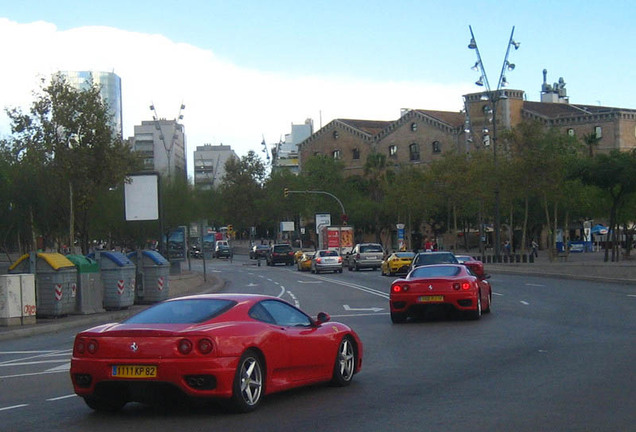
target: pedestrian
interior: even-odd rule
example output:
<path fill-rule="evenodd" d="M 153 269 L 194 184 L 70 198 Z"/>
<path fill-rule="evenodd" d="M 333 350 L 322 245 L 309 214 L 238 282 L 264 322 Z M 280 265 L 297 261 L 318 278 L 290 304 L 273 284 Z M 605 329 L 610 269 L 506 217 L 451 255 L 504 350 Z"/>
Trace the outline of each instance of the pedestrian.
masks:
<path fill-rule="evenodd" d="M 507 256 L 510 256 L 511 251 L 511 247 L 510 242 L 506 240 L 504 244 L 504 249 Z"/>
<path fill-rule="evenodd" d="M 428 252 L 429 252 L 433 250 L 433 245 L 432 243 L 428 238 L 425 243 L 425 251 Z"/>
<path fill-rule="evenodd" d="M 534 255 L 534 257 L 538 257 L 538 246 L 537 242 L 533 240 L 531 244 L 532 250 L 532 255 Z"/>

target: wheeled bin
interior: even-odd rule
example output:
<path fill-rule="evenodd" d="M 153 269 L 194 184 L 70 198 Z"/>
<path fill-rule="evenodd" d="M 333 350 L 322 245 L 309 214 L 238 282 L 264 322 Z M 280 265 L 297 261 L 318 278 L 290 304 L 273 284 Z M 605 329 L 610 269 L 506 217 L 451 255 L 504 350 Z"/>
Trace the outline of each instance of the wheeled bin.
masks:
<path fill-rule="evenodd" d="M 86 256 L 74 254 L 65 256 L 76 266 L 77 272 L 77 291 L 75 313 L 82 314 L 89 314 L 103 312 L 104 310 L 103 306 L 104 292 L 99 270 L 99 265 L 95 259 Z"/>
<path fill-rule="evenodd" d="M 145 250 L 141 251 L 132 252 L 127 256 L 137 265 L 137 288 L 135 296 L 135 303 L 140 304 L 147 304 L 162 301 L 169 298 L 169 286 L 170 262 L 162 256 L 159 252 L 152 250 Z"/>
<path fill-rule="evenodd" d="M 74 312 L 75 308 L 77 289 L 77 271 L 74 264 L 63 255 L 59 253 L 49 253 L 39 252 L 24 255 L 8 268 L 10 274 L 30 273 L 35 274 L 35 281 L 37 317 L 62 317 Z"/>
<path fill-rule="evenodd" d="M 134 304 L 136 270 L 136 266 L 127 256 L 120 252 L 112 251 L 99 251 L 87 256 L 90 258 L 94 258 L 99 265 L 102 285 L 104 294 L 103 305 L 104 309 L 109 310 L 114 310 L 125 309 Z"/>

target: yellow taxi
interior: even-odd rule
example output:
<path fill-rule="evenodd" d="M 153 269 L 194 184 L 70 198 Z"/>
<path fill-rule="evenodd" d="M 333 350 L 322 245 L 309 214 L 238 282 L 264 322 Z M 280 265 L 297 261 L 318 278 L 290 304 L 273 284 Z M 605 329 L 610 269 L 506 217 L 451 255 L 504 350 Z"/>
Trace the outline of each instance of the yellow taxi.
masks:
<path fill-rule="evenodd" d="M 414 252 L 406 251 L 396 251 L 387 256 L 381 263 L 381 271 L 382 275 L 386 275 L 391 276 L 398 274 L 404 274 L 408 273 L 409 268 L 414 258 L 415 254 Z"/>
<path fill-rule="evenodd" d="M 298 271 L 310 271 L 311 269 L 312 259 L 314 258 L 315 252 L 303 252 L 297 260 L 297 267 Z"/>

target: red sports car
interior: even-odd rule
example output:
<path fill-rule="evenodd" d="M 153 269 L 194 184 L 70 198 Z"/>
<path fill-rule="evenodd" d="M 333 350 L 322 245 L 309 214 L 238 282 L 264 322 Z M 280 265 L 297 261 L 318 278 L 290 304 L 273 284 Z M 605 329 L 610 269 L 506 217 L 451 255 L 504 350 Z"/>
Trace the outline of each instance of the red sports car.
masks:
<path fill-rule="evenodd" d="M 491 311 L 492 292 L 490 283 L 485 279 L 489 276 L 479 277 L 467 265 L 457 264 L 439 264 L 416 267 L 405 278 L 396 280 L 392 283 L 390 293 L 390 315 L 393 323 L 400 323 L 405 321 L 408 317 L 420 315 L 433 308 L 458 311 L 468 313 L 471 318 L 480 319 L 482 312 L 486 313 Z"/>
<path fill-rule="evenodd" d="M 169 394 L 185 395 L 192 398 L 217 398 L 226 400 L 237 412 L 248 412 L 257 408 L 264 395 L 296 387 L 329 381 L 336 386 L 347 386 L 362 366 L 363 345 L 355 331 L 343 324 L 330 321 L 329 315 L 320 312 L 315 320 L 299 309 L 278 298 L 259 295 L 235 294 L 208 294 L 171 299 L 154 305 L 120 323 L 105 324 L 79 333 L 75 338 L 70 373 L 75 392 L 84 399 L 89 408 L 114 412 L 129 402 L 153 403 Z"/>

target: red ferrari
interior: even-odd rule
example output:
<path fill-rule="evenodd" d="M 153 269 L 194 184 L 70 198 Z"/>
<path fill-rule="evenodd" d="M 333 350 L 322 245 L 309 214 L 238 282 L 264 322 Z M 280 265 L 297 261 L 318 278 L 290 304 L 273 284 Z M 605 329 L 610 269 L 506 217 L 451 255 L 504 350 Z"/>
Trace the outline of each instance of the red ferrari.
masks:
<path fill-rule="evenodd" d="M 208 294 L 171 299 L 154 305 L 120 323 L 106 324 L 78 333 L 74 343 L 70 373 L 75 392 L 94 410 L 116 411 L 129 402 L 155 403 L 158 396 L 183 395 L 192 398 L 219 398 L 239 412 L 248 412 L 257 408 L 265 395 L 301 386 L 324 382 L 339 386 L 347 386 L 362 366 L 363 346 L 356 332 L 344 324 L 330 321 L 329 315 L 320 312 L 315 320 L 299 309 L 278 298 L 259 295 L 235 294 Z"/>
<path fill-rule="evenodd" d="M 472 319 L 479 319 L 483 313 L 487 313 L 491 311 L 492 293 L 490 283 L 485 279 L 489 276 L 477 276 L 467 265 L 457 264 L 440 264 L 423 266 L 414 268 L 405 278 L 396 280 L 392 283 L 390 293 L 390 315 L 393 323 L 403 323 L 408 317 L 421 315 L 432 309 L 439 309 L 467 313 Z"/>

